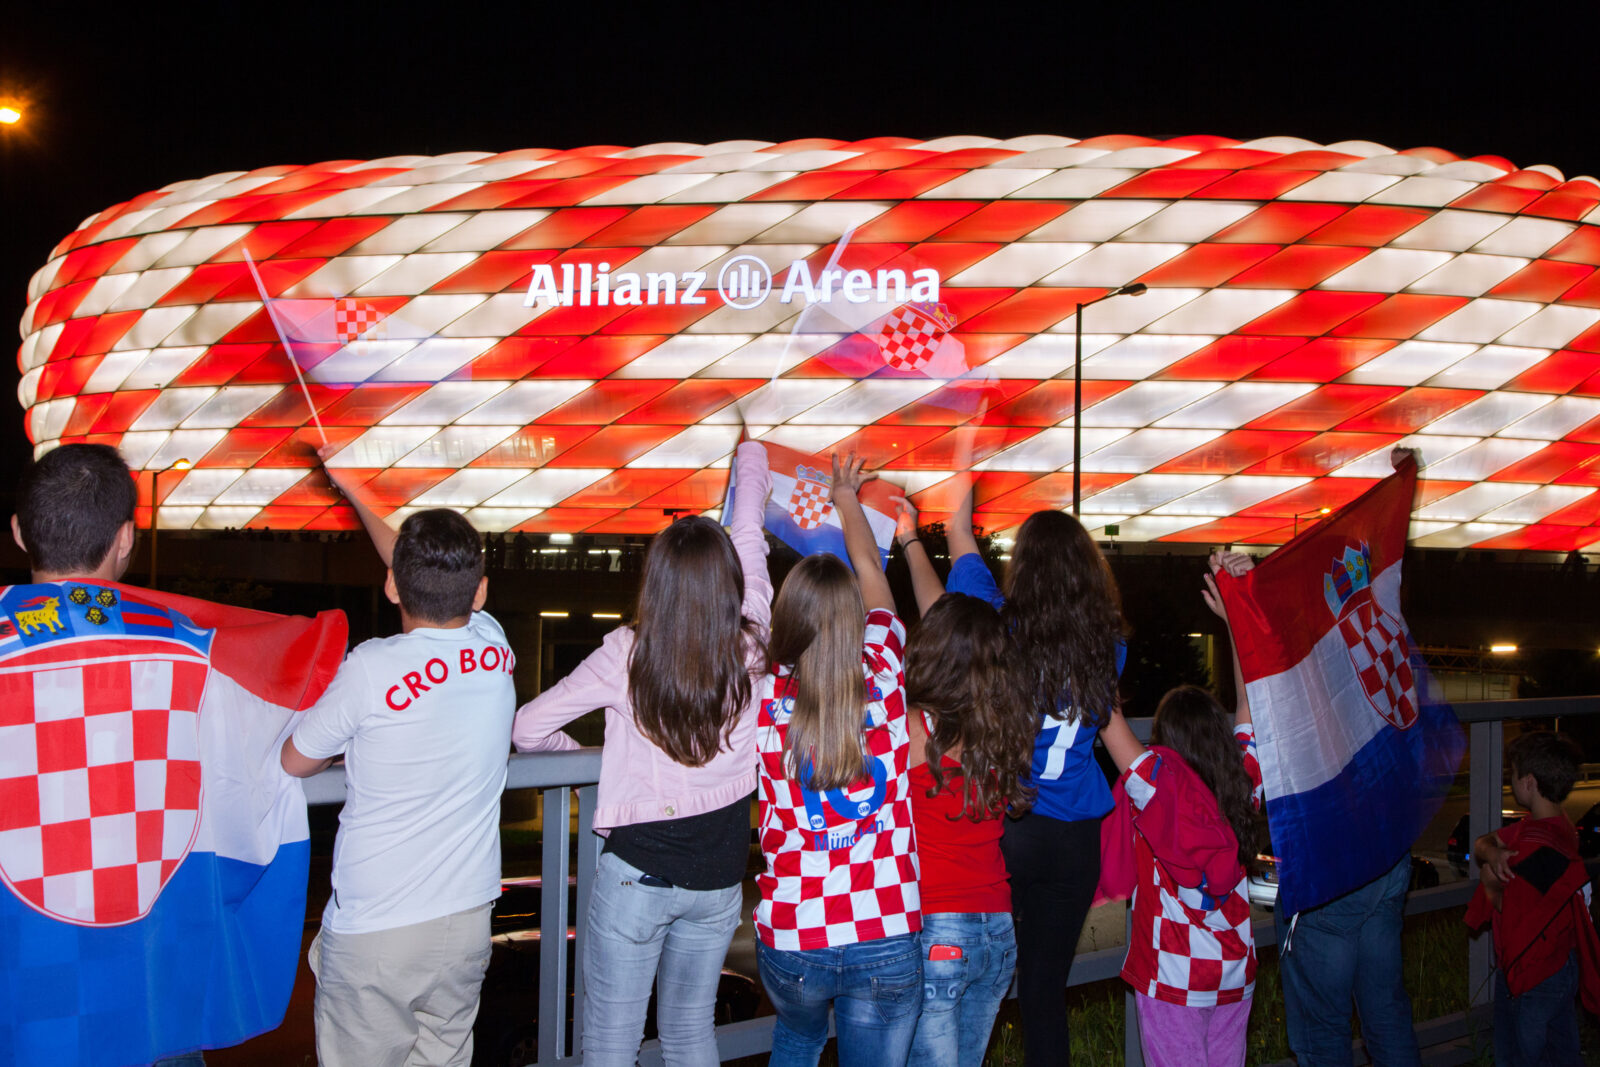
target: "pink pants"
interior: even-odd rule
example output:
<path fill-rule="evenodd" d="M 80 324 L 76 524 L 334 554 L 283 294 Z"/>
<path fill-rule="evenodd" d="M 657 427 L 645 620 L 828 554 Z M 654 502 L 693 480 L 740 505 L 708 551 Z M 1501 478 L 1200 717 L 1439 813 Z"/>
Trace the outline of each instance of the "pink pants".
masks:
<path fill-rule="evenodd" d="M 1191 1007 L 1177 1005 L 1136 993 L 1136 1000 L 1144 1062 L 1150 1067 L 1243 1067 L 1246 1057 L 1246 1032 L 1251 1000 L 1210 1007 Z"/>

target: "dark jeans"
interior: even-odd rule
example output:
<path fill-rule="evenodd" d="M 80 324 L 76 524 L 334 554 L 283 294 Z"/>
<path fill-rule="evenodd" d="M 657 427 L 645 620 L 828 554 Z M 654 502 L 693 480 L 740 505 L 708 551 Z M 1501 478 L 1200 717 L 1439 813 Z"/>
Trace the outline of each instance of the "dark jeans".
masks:
<path fill-rule="evenodd" d="M 1287 915 L 1277 915 L 1280 968 L 1289 1042 L 1300 1067 L 1348 1067 L 1352 1063 L 1351 1012 L 1354 1003 L 1369 1058 L 1383 1067 L 1416 1067 L 1420 1063 L 1409 999 L 1403 980 L 1401 942 L 1404 903 L 1410 875 L 1410 856 L 1404 856 L 1388 873 L 1326 904 L 1299 913 L 1290 936 Z"/>
<path fill-rule="evenodd" d="M 772 1035 L 771 1067 L 815 1067 L 827 1040 L 829 1009 L 833 1010 L 840 1067 L 902 1067 L 907 1061 L 922 1001 L 920 936 L 911 934 L 829 948 L 794 951 L 771 949 L 757 940 L 758 971 L 777 1016 Z"/>
<path fill-rule="evenodd" d="M 1503 972 L 1495 971 L 1494 1046 L 1496 1067 L 1576 1067 L 1583 1063 L 1579 1037 L 1578 1011 L 1575 1005 L 1579 978 L 1579 967 L 1575 952 L 1560 970 L 1522 995 L 1513 997 L 1506 984 Z"/>
<path fill-rule="evenodd" d="M 1031 1067 L 1070 1063 L 1065 988 L 1081 931 L 1100 876 L 1100 819 L 1064 821 L 1030 813 L 1006 823 L 1001 845 L 1010 876 L 1018 953 L 1018 988 L 1026 1063 Z"/>

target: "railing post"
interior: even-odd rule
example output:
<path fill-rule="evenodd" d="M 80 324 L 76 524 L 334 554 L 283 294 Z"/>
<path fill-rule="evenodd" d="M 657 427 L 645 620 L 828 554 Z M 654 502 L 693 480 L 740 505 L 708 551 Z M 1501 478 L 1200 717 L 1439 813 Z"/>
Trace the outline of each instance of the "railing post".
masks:
<path fill-rule="evenodd" d="M 1136 995 L 1130 986 L 1124 993 L 1124 1059 L 1125 1067 L 1143 1067 L 1142 1047 L 1138 1020 Z M 1125 943 L 1131 951 L 1133 931 L 1131 906 L 1125 909 Z"/>
<path fill-rule="evenodd" d="M 567 894 L 570 837 L 571 787 L 545 788 L 541 793 L 542 834 L 541 918 L 538 1040 L 538 1063 L 550 1065 L 567 1056 L 566 1042 L 567 942 L 566 933 L 569 922 Z"/>
<path fill-rule="evenodd" d="M 1470 851 L 1469 878 L 1477 880 L 1479 868 L 1477 852 L 1471 848 L 1477 837 L 1501 827 L 1503 796 L 1502 776 L 1504 725 L 1502 720 L 1472 722 L 1470 729 L 1469 822 L 1467 847 Z M 1494 968 L 1492 939 L 1486 934 L 1469 940 L 1469 1004 L 1475 1007 L 1491 1004 L 1493 996 L 1491 985 Z"/>
<path fill-rule="evenodd" d="M 570 1053 L 577 1056 L 582 1050 L 585 986 L 584 947 L 587 941 L 588 916 L 602 840 L 592 829 L 597 801 L 597 786 L 589 785 L 578 788 L 578 834 L 576 856 L 576 894 L 575 905 L 576 947 L 573 983 L 573 1009 L 574 1015 Z"/>

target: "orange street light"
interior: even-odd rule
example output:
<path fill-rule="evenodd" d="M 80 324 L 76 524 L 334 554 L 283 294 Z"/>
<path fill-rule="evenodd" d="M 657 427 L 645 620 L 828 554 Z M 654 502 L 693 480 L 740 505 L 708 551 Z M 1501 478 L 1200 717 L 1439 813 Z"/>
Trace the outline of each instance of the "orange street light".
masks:
<path fill-rule="evenodd" d="M 9 125 L 13 125 L 20 121 L 22 117 L 22 112 L 16 107 L 7 105 L 5 106 L 0 106 L 0 124 Z"/>

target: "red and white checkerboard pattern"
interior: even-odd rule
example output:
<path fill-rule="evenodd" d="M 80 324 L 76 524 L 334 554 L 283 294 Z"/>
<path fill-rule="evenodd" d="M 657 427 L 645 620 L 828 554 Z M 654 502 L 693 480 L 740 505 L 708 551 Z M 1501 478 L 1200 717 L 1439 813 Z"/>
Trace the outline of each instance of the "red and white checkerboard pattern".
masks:
<path fill-rule="evenodd" d="M 1245 877 L 1220 899 L 1208 897 L 1199 890 L 1180 886 L 1157 860 L 1145 838 L 1135 834 L 1136 886 L 1132 910 L 1129 949 L 1121 975 L 1137 993 L 1168 1002 L 1200 1008 L 1238 1002 L 1252 994 L 1257 963 Z M 1157 757 L 1150 752 L 1134 762 L 1125 781 L 1130 800 L 1140 808 L 1154 795 L 1159 778 Z M 1243 725 L 1234 731 L 1255 790 L 1256 805 L 1261 803 L 1261 773 L 1254 752 L 1254 729 Z"/>
<path fill-rule="evenodd" d="M 378 323 L 381 316 L 375 309 L 358 301 L 341 298 L 334 303 L 334 317 L 336 334 L 339 340 L 346 343 L 359 339 Z"/>
<path fill-rule="evenodd" d="M 824 524 L 833 511 L 829 487 L 811 479 L 802 478 L 797 480 L 787 508 L 796 523 L 803 530 L 815 529 Z"/>
<path fill-rule="evenodd" d="M 200 817 L 199 706 L 209 672 L 206 660 L 176 652 L 168 657 L 116 658 L 113 643 L 96 642 L 93 656 L 59 663 L 48 669 L 20 670 L 0 663 L 0 874 L 19 897 L 46 915 L 80 925 L 111 925 L 133 921 L 145 915 L 192 846 Z"/>
<path fill-rule="evenodd" d="M 920 309 L 902 305 L 887 318 L 882 329 L 879 342 L 888 366 L 901 371 L 921 371 L 931 360 L 948 331 L 930 315 Z"/>
<path fill-rule="evenodd" d="M 791 951 L 843 945 L 911 933 L 921 929 L 918 871 L 910 805 L 909 750 L 903 675 L 904 625 L 890 612 L 879 610 L 868 613 L 863 658 L 870 688 L 865 751 L 889 766 L 887 790 L 880 807 L 857 821 L 824 804 L 827 827 L 813 832 L 801 787 L 784 776 L 783 744 L 787 731 L 786 699 L 792 702 L 794 687 L 790 675 L 766 675 L 761 684 L 757 742 L 760 755 L 760 840 L 768 869 L 756 879 L 763 896 L 753 915 L 757 934 L 769 947 Z M 869 795 L 871 785 L 846 792 L 852 801 Z"/>
<path fill-rule="evenodd" d="M 1361 590 L 1341 615 L 1338 626 L 1364 691 L 1375 710 L 1396 727 L 1406 729 L 1416 721 L 1418 715 L 1413 671 L 1408 658 L 1409 651 L 1404 631 L 1399 622 L 1378 607 L 1369 590 Z"/>
<path fill-rule="evenodd" d="M 407 508 L 454 505 L 483 529 L 648 534 L 672 511 L 715 507 L 740 421 L 807 455 L 852 446 L 869 453 L 927 515 L 952 508 L 962 423 L 982 419 L 971 443 L 983 472 L 976 521 L 996 530 L 1070 499 L 1075 306 L 1133 281 L 1149 292 L 1098 303 L 1085 313 L 1082 482 L 1085 518 L 1133 540 L 1274 543 L 1288 539 L 1299 517 L 1348 502 L 1385 473 L 1391 445 L 1419 446 L 1428 465 L 1410 536 L 1421 546 L 1569 550 L 1600 544 L 1600 182 L 1496 157 L 1291 138 L 1028 136 L 583 147 L 274 166 L 183 181 L 98 212 L 57 246 L 30 286 L 19 355 L 27 429 L 38 450 L 77 440 L 113 441 L 141 469 L 194 460 L 162 505 L 161 521 L 175 527 L 355 528 L 357 520 L 333 492 L 302 484 L 316 431 L 242 258 L 246 241 L 271 297 L 351 300 L 418 336 L 296 349 L 340 466 Z M 878 360 L 879 326 L 864 337 L 799 336 L 781 293 L 794 258 L 812 272 L 936 269 L 963 358 L 999 391 L 981 415 L 949 405 L 938 382 L 847 374 L 829 350 L 842 344 Z M 526 306 L 532 267 L 589 269 L 706 275 L 705 304 Z M 724 306 L 713 280 L 731 257 L 752 254 L 773 268 L 773 295 L 748 311 Z"/>

